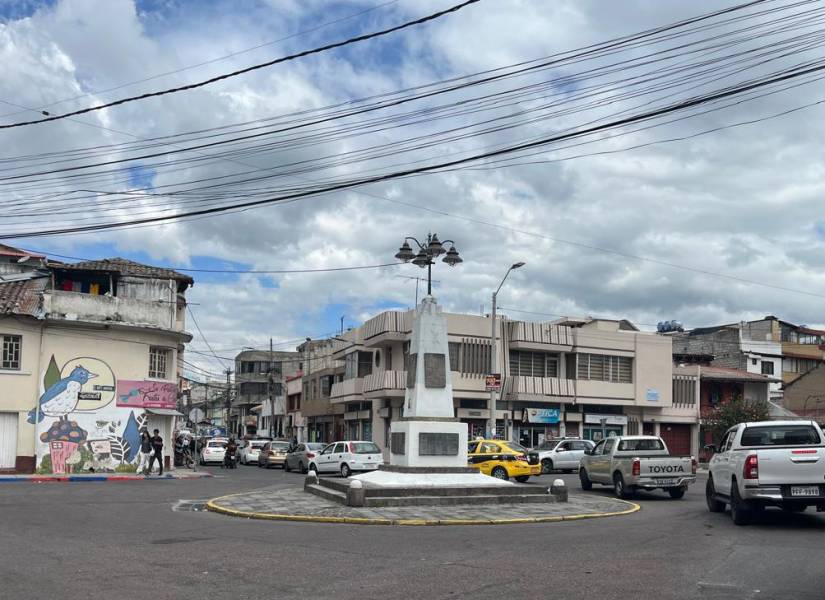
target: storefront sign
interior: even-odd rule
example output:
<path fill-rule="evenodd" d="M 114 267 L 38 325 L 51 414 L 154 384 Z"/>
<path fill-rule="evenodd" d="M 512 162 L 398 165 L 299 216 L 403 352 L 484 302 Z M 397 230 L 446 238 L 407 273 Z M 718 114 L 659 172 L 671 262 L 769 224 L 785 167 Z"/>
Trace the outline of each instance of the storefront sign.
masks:
<path fill-rule="evenodd" d="M 602 420 L 604 419 L 606 425 L 627 425 L 628 421 L 628 417 L 624 415 L 609 415 L 587 414 L 586 413 L 584 421 L 587 424 L 601 425 Z"/>
<path fill-rule="evenodd" d="M 650 402 L 657 402 L 660 400 L 660 396 L 658 390 L 650 388 L 646 389 L 646 400 Z"/>
<path fill-rule="evenodd" d="M 524 416 L 523 420 L 532 423 L 557 424 L 560 420 L 560 409 L 554 408 L 545 409 L 529 408 L 524 410 Z"/>
<path fill-rule="evenodd" d="M 486 375 L 485 380 L 485 387 L 486 391 L 494 391 L 499 392 L 501 389 L 501 374 L 492 374 L 490 375 Z"/>
<path fill-rule="evenodd" d="M 144 408 L 161 408 L 176 409 L 177 389 L 176 384 L 167 382 L 147 381 L 117 380 L 116 406 L 121 407 Z"/>

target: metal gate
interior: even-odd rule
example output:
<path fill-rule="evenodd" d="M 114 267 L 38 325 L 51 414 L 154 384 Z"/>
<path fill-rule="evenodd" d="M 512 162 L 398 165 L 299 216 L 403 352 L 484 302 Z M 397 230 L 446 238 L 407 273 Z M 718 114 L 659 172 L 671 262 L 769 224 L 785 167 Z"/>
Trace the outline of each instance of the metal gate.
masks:
<path fill-rule="evenodd" d="M 672 424 L 662 423 L 660 426 L 660 435 L 665 442 L 671 454 L 678 455 L 691 455 L 691 426 L 688 424 Z"/>

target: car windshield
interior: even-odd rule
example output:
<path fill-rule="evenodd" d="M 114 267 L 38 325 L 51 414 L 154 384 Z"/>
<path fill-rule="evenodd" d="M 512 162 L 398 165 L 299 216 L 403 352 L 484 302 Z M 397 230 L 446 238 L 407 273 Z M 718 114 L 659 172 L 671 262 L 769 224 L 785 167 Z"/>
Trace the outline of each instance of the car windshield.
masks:
<path fill-rule="evenodd" d="M 502 444 L 504 447 L 518 453 L 526 453 L 527 449 L 517 443 L 513 442 L 509 442 Z"/>
<path fill-rule="evenodd" d="M 283 451 L 288 449 L 290 445 L 288 442 L 275 442 L 271 443 L 271 449 L 274 450 Z"/>
<path fill-rule="evenodd" d="M 267 442 L 265 441 L 253 441 L 249 443 L 252 448 L 256 448 L 258 449 L 263 447 Z"/>
<path fill-rule="evenodd" d="M 632 451 L 636 452 L 641 451 L 654 451 L 663 450 L 664 446 L 661 440 L 657 439 L 627 439 L 621 441 L 619 444 L 618 451 Z"/>
<path fill-rule="evenodd" d="M 546 441 L 539 446 L 540 449 L 545 450 L 551 450 L 555 448 L 560 442 L 560 440 L 552 440 L 550 441 Z"/>
<path fill-rule="evenodd" d="M 351 442 L 349 445 L 352 453 L 359 454 L 367 454 L 380 453 L 380 450 L 377 445 L 371 442 Z"/>
<path fill-rule="evenodd" d="M 224 442 L 210 442 L 206 445 L 211 448 L 221 448 L 224 446 Z"/>
<path fill-rule="evenodd" d="M 306 449 L 311 451 L 322 450 L 325 446 L 325 444 L 321 443 L 310 443 L 306 444 Z"/>
<path fill-rule="evenodd" d="M 769 426 L 757 426 L 747 427 L 744 431 L 740 442 L 742 446 L 785 446 L 808 445 L 816 445 L 821 443 L 819 434 L 812 425 L 773 425 Z"/>

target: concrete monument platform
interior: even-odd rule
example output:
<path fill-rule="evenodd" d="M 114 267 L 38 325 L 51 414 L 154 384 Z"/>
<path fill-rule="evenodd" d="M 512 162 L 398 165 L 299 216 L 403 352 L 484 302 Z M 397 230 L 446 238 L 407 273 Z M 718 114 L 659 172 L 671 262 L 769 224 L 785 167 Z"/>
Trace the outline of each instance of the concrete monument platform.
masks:
<path fill-rule="evenodd" d="M 568 502 L 505 504 L 496 506 L 456 505 L 357 507 L 344 506 L 335 501 L 306 494 L 298 488 L 272 490 L 268 489 L 235 494 L 214 499 L 207 503 L 207 510 L 224 515 L 263 520 L 384 525 L 472 525 L 549 523 L 628 515 L 639 510 L 639 505 L 598 494 L 571 494 Z M 528 485 L 512 487 L 532 487 Z"/>

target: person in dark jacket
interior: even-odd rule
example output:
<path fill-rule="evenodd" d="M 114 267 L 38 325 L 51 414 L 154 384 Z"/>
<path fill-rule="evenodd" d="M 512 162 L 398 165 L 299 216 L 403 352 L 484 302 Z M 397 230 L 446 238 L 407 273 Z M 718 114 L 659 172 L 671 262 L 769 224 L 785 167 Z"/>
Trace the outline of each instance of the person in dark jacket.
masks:
<path fill-rule="evenodd" d="M 159 468 L 159 475 L 163 475 L 163 440 L 159 433 L 159 429 L 154 429 L 152 438 L 150 438 L 152 450 L 154 451 L 149 461 L 149 474 L 151 474 L 154 461 L 157 460 Z"/>
<path fill-rule="evenodd" d="M 139 463 L 137 469 L 137 473 L 140 474 L 146 472 L 150 467 L 150 454 L 152 449 L 151 438 L 147 429 L 145 428 L 141 430 L 140 438 L 139 457 Z"/>

